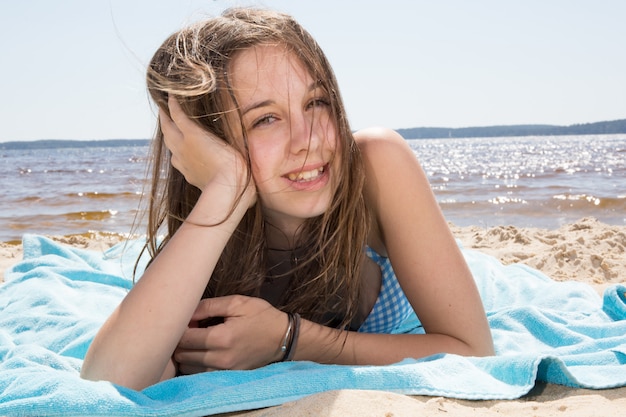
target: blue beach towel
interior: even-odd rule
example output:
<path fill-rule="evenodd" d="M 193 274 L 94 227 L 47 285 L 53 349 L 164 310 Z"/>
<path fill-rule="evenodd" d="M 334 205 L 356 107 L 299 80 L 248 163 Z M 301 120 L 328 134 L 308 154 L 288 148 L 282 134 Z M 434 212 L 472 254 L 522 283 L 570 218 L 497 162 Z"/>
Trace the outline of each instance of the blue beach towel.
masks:
<path fill-rule="evenodd" d="M 588 285 L 572 282 L 555 282 L 539 272 L 522 265 L 503 266 L 494 258 L 469 249 L 463 251 L 481 292 L 493 334 L 498 356 L 483 358 L 467 358 L 454 355 L 437 355 L 420 360 L 409 359 L 390 366 L 352 366 L 324 365 L 308 362 L 277 363 L 253 371 L 222 371 L 175 378 L 137 392 L 106 382 L 85 381 L 78 376 L 82 360 L 99 327 L 132 286 L 132 268 L 141 243 L 119 244 L 103 254 L 65 246 L 39 236 L 27 235 L 24 239 L 24 260 L 6 271 L 5 284 L 0 285 L 0 416 L 200 416 L 276 405 L 322 391 L 341 389 L 381 390 L 414 395 L 432 395 L 466 399 L 513 399 L 528 393 L 537 381 L 594 389 L 626 386 L 626 285 L 616 285 L 608 289 L 602 299 Z"/>

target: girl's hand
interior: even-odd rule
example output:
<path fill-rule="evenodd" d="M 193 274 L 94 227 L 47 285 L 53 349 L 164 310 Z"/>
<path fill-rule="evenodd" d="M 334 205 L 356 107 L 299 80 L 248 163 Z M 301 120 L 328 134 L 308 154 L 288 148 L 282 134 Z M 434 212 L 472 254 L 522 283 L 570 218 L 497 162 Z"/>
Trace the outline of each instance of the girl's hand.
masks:
<path fill-rule="evenodd" d="M 280 349 L 288 324 L 287 314 L 276 309 L 263 299 L 239 295 L 202 299 L 192 318 L 192 322 L 214 317 L 222 317 L 225 322 L 205 328 L 190 327 L 184 333 L 174 354 L 174 358 L 183 374 L 187 374 L 226 369 L 254 369 L 282 359 L 283 355 Z"/>
<path fill-rule="evenodd" d="M 165 144 L 172 154 L 171 159 L 172 166 L 182 173 L 188 182 L 203 191 L 211 184 L 218 184 L 229 187 L 234 191 L 237 197 L 246 186 L 250 192 L 246 193 L 251 199 L 248 206 L 252 205 L 256 198 L 252 180 L 247 185 L 247 166 L 243 156 L 228 143 L 205 130 L 187 116 L 176 99 L 170 96 L 168 103 L 170 117 L 163 109 L 159 109 L 159 121 Z"/>

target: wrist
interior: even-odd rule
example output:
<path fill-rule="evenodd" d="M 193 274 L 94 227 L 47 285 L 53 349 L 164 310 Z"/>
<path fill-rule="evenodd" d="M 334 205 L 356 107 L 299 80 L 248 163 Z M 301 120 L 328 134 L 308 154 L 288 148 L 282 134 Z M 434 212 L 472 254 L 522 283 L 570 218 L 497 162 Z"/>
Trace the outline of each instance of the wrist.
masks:
<path fill-rule="evenodd" d="M 284 312 L 281 312 L 284 320 L 280 320 L 281 326 L 279 326 L 278 337 L 273 340 L 277 340 L 276 349 L 273 356 L 271 361 L 269 363 L 281 362 L 284 356 L 284 351 L 283 346 L 285 346 L 286 340 L 291 329 L 292 324 L 288 313 Z"/>
<path fill-rule="evenodd" d="M 300 315 L 297 313 L 285 313 L 287 320 L 285 331 L 281 336 L 279 347 L 274 362 L 278 362 L 291 361 L 295 353 L 299 336 L 301 321 Z"/>
<path fill-rule="evenodd" d="M 350 352 L 352 352 L 351 341 L 351 332 L 330 327 L 307 320 L 301 320 L 300 330 L 298 337 L 298 347 L 293 353 L 292 360 L 306 360 L 321 363 L 354 364 L 354 359 Z"/>
<path fill-rule="evenodd" d="M 297 313 L 288 313 L 289 323 L 281 347 L 281 352 L 283 355 L 280 361 L 290 361 L 293 359 L 295 352 L 299 336 L 301 321 L 300 315 Z"/>
<path fill-rule="evenodd" d="M 206 226 L 232 222 L 235 225 L 239 223 L 247 211 L 254 203 L 255 192 L 252 193 L 247 190 L 241 195 L 241 189 L 227 185 L 219 183 L 213 183 L 204 188 L 193 208 L 186 220 L 190 223 Z"/>
<path fill-rule="evenodd" d="M 250 208 L 256 201 L 256 188 L 252 177 L 247 175 L 247 169 L 238 169 L 232 170 L 224 169 L 221 174 L 216 176 L 207 184 L 201 188 L 203 194 L 210 192 L 214 189 L 221 189 L 220 193 L 225 199 L 229 199 L 232 208 L 235 204 L 240 205 L 246 209 Z"/>

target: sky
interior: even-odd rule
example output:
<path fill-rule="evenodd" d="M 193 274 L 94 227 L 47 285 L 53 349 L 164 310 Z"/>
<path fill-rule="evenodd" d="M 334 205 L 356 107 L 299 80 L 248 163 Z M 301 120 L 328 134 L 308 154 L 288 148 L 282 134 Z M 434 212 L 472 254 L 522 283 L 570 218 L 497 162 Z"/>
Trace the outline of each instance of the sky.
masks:
<path fill-rule="evenodd" d="M 381 1 L 359 0 L 248 0 L 28 0 L 18 1 L 0 0 L 0 81 L 4 99 L 0 103 L 0 142 L 45 139 L 131 139 L 152 137 L 156 119 L 144 85 L 145 68 L 156 49 L 168 35 L 185 25 L 220 12 L 227 7 L 253 5 L 291 13 L 321 44 L 335 70 L 353 130 L 376 125 L 397 129 L 413 127 L 458 127 L 525 124 L 567 125 L 626 118 L 626 1 L 616 0 L 389 0 Z"/>

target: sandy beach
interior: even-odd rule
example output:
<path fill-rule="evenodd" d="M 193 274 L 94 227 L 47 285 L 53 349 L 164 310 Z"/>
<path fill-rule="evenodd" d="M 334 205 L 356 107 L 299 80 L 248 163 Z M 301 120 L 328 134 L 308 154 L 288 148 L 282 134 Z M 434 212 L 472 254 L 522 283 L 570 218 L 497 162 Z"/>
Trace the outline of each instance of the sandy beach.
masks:
<path fill-rule="evenodd" d="M 273 416 L 415 416 L 419 415 L 438 416 L 494 416 L 498 415 L 517 416 L 622 416 L 626 407 L 626 387 L 608 390 L 583 390 L 554 385 L 538 384 L 529 394 L 517 400 L 497 401 L 471 401 L 422 396 L 407 396 L 384 392 L 343 390 L 322 393 L 276 407 L 248 412 L 228 414 L 234 416 L 266 417 Z M 626 226 L 610 226 L 590 218 L 586 218 L 553 230 L 504 226 L 488 228 L 451 226 L 454 234 L 466 248 L 470 248 L 492 255 L 505 264 L 524 263 L 543 272 L 557 281 L 575 280 L 592 285 L 600 294 L 608 285 L 626 282 Z M 99 251 L 103 251 L 120 241 L 121 237 L 115 234 L 92 233 L 87 235 L 57 236 L 52 239 L 74 246 Z M 22 259 L 21 245 L 14 243 L 0 243 L 0 278 L 3 279 L 5 270 Z"/>

